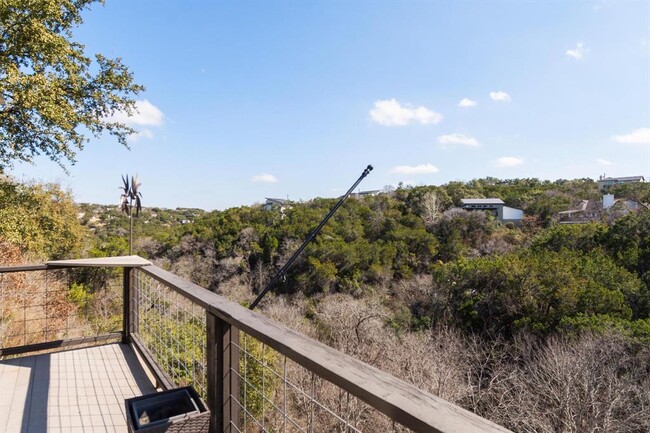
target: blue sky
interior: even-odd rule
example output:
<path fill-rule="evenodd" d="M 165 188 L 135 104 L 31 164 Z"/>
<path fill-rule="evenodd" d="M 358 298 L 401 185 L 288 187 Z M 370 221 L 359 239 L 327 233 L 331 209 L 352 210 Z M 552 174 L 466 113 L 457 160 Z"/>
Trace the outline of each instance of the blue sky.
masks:
<path fill-rule="evenodd" d="M 130 140 L 130 152 L 108 137 L 89 142 L 67 174 L 50 160 L 38 159 L 34 165 L 18 164 L 11 173 L 17 178 L 62 182 L 80 202 L 117 203 L 121 173 L 139 174 L 144 206 L 222 208 L 262 202 L 265 197 L 288 197 L 293 200 L 339 196 L 355 181 L 369 162 L 376 168 L 360 186 L 364 190 L 399 184 L 439 184 L 488 176 L 501 178 L 534 177 L 545 179 L 640 175 L 650 178 L 650 4 L 647 0 L 427 1 L 157 1 L 107 0 L 105 6 L 94 5 L 75 35 L 89 51 L 122 58 L 148 90 L 139 97 L 139 114 L 127 120 L 141 132 Z"/>

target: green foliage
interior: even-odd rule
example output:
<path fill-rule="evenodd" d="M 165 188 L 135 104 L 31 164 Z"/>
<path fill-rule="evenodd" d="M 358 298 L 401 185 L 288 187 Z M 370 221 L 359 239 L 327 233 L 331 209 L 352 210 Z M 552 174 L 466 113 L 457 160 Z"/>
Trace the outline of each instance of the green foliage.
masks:
<path fill-rule="evenodd" d="M 0 179 L 0 237 L 36 257 L 43 259 L 71 258 L 79 254 L 85 233 L 77 218 L 77 210 L 70 195 L 55 184 L 22 184 Z"/>
<path fill-rule="evenodd" d="M 639 214 L 630 214 L 616 221 L 604 236 L 603 243 L 605 247 L 618 263 L 637 275 L 642 276 L 650 270 L 650 212 L 646 211 Z"/>
<path fill-rule="evenodd" d="M 242 394 L 240 401 L 245 402 L 245 406 L 248 413 L 256 419 L 261 419 L 264 411 L 272 410 L 273 406 L 269 403 L 272 399 L 280 377 L 277 370 L 279 357 L 277 352 L 253 338 L 245 334 L 241 338 L 241 347 L 245 349 L 245 353 L 240 358 L 240 375 L 246 381 L 246 385 L 242 384 L 241 389 Z M 246 386 L 246 396 L 244 397 L 244 387 Z"/>
<path fill-rule="evenodd" d="M 650 213 L 644 212 L 615 220 L 611 224 L 553 225 L 553 214 L 579 200 L 599 198 L 596 182 L 588 179 L 550 181 L 486 178 L 437 186 L 401 187 L 393 192 L 371 197 L 349 199 L 303 252 L 275 291 L 289 293 L 301 292 L 308 295 L 337 292 L 350 293 L 357 297 L 369 297 L 381 293 L 398 298 L 398 287 L 414 287 L 433 276 L 431 287 L 422 287 L 391 303 L 395 313 L 388 324 L 398 330 L 420 330 L 436 323 L 454 323 L 469 331 L 510 336 L 527 329 L 543 336 L 569 329 L 569 324 L 604 317 L 633 328 L 640 326 L 650 315 Z M 286 261 L 335 203 L 336 199 L 316 199 L 305 203 L 294 203 L 283 211 L 266 211 L 260 206 L 249 206 L 193 215 L 191 223 L 182 225 L 143 224 L 143 229 L 158 242 L 150 257 L 174 262 L 186 258 L 205 264 L 200 277 L 213 288 L 226 280 L 258 289 Z M 521 227 L 500 224 L 492 215 L 449 208 L 464 198 L 496 197 L 503 199 L 507 205 L 524 209 L 528 219 Z M 123 230 L 125 226 L 116 225 L 117 218 L 106 218 L 106 230 Z M 435 193 L 439 206 L 432 211 L 425 201 Z M 104 231 L 102 236 L 108 250 L 112 240 Z M 164 210 L 156 209 L 159 222 Z M 143 219 L 152 210 L 143 208 Z M 627 335 L 643 335 L 635 331 Z"/>
<path fill-rule="evenodd" d="M 608 315 L 593 315 L 579 314 L 575 316 L 563 318 L 560 324 L 560 328 L 564 332 L 582 332 L 586 331 L 604 334 L 615 331 L 629 337 L 645 343 L 650 343 L 650 319 L 641 319 L 633 321 L 626 320 Z"/>
<path fill-rule="evenodd" d="M 471 260 L 463 259 L 438 267 L 435 277 L 436 292 L 447 293 L 455 323 L 464 328 L 495 335 L 502 334 L 508 335 L 521 329 L 527 329 L 542 334 L 547 334 L 557 331 L 560 324 L 570 318 L 581 315 L 608 315 L 614 318 L 628 321 L 633 319 L 633 305 L 642 285 L 637 277 L 617 265 L 611 258 L 596 250 L 587 255 L 563 249 L 559 252 L 549 251 L 527 251 L 496 257 L 484 257 Z M 438 307 L 431 305 L 431 311 L 437 311 Z"/>
<path fill-rule="evenodd" d="M 93 300 L 93 296 L 88 287 L 78 283 L 74 283 L 69 287 L 67 297 L 68 301 L 73 303 L 77 305 L 80 309 L 85 310 Z"/>
<path fill-rule="evenodd" d="M 586 224 L 562 224 L 554 226 L 544 231 L 533 240 L 532 248 L 539 250 L 549 250 L 558 252 L 565 249 L 587 253 L 592 250 L 598 248 L 601 243 L 602 238 L 607 231 L 607 226 L 599 223 L 590 223 Z"/>
<path fill-rule="evenodd" d="M 205 341 L 206 335 L 205 323 L 197 318 L 182 321 L 172 315 L 162 315 L 161 312 L 170 312 L 170 306 L 162 304 L 153 308 L 145 309 L 145 312 L 141 313 L 140 320 L 148 324 L 146 328 L 141 328 L 140 335 L 148 347 L 155 347 L 158 362 L 174 380 L 177 386 L 193 386 L 199 391 L 200 387 L 196 386 L 196 382 L 201 380 L 204 374 L 202 365 L 205 355 L 202 347 Z M 149 330 L 160 331 L 154 334 L 147 332 Z"/>
<path fill-rule="evenodd" d="M 628 183 L 613 185 L 608 187 L 606 192 L 613 195 L 618 198 L 627 198 L 635 200 L 641 203 L 650 203 L 650 182 L 636 182 L 634 183 Z"/>
<path fill-rule="evenodd" d="M 494 219 L 487 216 L 482 212 L 469 212 L 462 210 L 454 210 L 456 211 L 446 213 L 435 227 L 434 231 L 441 245 L 439 258 L 445 262 L 458 259 L 466 254 L 469 249 L 477 249 L 479 245 L 485 244 L 490 236 L 496 229 L 496 223 Z"/>
<path fill-rule="evenodd" d="M 84 46 L 73 40 L 74 29 L 82 23 L 82 14 L 94 0 L 37 1 L 5 0 L 0 5 L 0 30 L 3 36 L 0 54 L 0 172 L 15 160 L 32 161 L 35 155 L 43 154 L 62 165 L 63 160 L 74 161 L 75 153 L 88 141 L 86 133 L 98 136 L 105 132 L 115 136 L 121 144 L 126 145 L 126 137 L 135 131 L 110 117 L 117 112 L 133 112 L 135 102 L 132 97 L 142 91 L 143 87 L 134 83 L 132 75 L 119 58 L 113 60 L 97 53 L 93 60 L 84 53 Z"/>

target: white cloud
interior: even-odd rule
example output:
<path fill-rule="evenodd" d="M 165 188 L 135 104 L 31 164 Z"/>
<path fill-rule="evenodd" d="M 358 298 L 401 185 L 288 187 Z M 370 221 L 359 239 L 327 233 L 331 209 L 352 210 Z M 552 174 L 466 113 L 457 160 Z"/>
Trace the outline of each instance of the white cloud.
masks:
<path fill-rule="evenodd" d="M 611 161 L 606 160 L 601 158 L 599 158 L 595 160 L 599 165 L 608 166 L 612 164 Z"/>
<path fill-rule="evenodd" d="M 393 167 L 390 171 L 391 173 L 406 174 L 412 175 L 423 174 L 437 173 L 439 170 L 437 167 L 431 164 L 420 164 L 422 165 L 412 166 L 402 165 Z"/>
<path fill-rule="evenodd" d="M 576 45 L 575 49 L 570 49 L 566 50 L 565 54 L 569 57 L 573 58 L 577 60 L 582 60 L 588 50 L 584 45 L 582 42 L 578 42 Z"/>
<path fill-rule="evenodd" d="M 525 161 L 521 158 L 515 157 L 501 157 L 494 161 L 492 161 L 492 165 L 496 167 L 512 167 L 520 165 Z"/>
<path fill-rule="evenodd" d="M 467 98 L 463 98 L 458 104 L 459 107 L 466 108 L 473 107 L 477 105 L 477 102 L 471 99 Z"/>
<path fill-rule="evenodd" d="M 376 123 L 386 126 L 404 126 L 411 123 L 432 124 L 437 124 L 444 118 L 441 114 L 433 111 L 423 106 L 412 108 L 408 104 L 402 105 L 395 99 L 388 100 L 379 100 L 374 103 L 374 107 L 370 112 L 371 119 Z"/>
<path fill-rule="evenodd" d="M 498 92 L 490 92 L 490 98 L 495 101 L 502 102 L 507 102 L 511 101 L 511 98 L 509 94 L 505 92 L 501 91 L 496 91 Z"/>
<path fill-rule="evenodd" d="M 453 134 L 442 135 L 437 138 L 439 143 L 443 145 L 453 147 L 457 145 L 462 145 L 466 146 L 475 147 L 479 146 L 480 144 L 476 138 L 459 133 L 451 133 Z"/>
<path fill-rule="evenodd" d="M 277 183 L 278 179 L 274 176 L 273 175 L 264 173 L 265 174 L 261 174 L 253 176 L 252 175 L 251 181 L 255 183 Z"/>
<path fill-rule="evenodd" d="M 130 126 L 161 126 L 164 122 L 165 117 L 162 111 L 145 99 L 136 101 L 132 115 L 128 115 L 128 113 L 122 111 L 116 113 L 108 120 L 123 123 Z"/>
<path fill-rule="evenodd" d="M 620 143 L 633 144 L 650 144 L 650 128 L 643 127 L 635 130 L 628 134 L 616 135 L 612 139 Z"/>

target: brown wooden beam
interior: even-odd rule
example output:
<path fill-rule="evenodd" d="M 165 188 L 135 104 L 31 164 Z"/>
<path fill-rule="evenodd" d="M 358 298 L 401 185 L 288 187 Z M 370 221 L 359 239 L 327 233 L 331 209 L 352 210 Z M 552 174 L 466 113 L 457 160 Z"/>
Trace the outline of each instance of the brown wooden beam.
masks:
<path fill-rule="evenodd" d="M 131 268 L 124 267 L 123 270 L 123 315 L 122 338 L 122 343 L 126 344 L 130 343 L 131 324 L 132 316 L 131 294 L 132 280 L 133 273 Z"/>
<path fill-rule="evenodd" d="M 39 343 L 0 349 L 0 357 L 18 355 L 46 350 L 65 348 L 65 349 L 72 348 L 76 346 L 101 343 L 105 343 L 111 341 L 121 339 L 122 334 L 118 332 L 95 336 L 75 338 L 71 339 L 50 341 L 50 342 Z"/>

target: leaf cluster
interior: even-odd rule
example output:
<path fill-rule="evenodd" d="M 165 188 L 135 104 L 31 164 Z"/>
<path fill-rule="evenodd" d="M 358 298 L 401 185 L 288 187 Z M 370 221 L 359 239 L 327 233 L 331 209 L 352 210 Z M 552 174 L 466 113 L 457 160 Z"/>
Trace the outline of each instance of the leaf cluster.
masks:
<path fill-rule="evenodd" d="M 21 184 L 8 179 L 0 180 L 0 238 L 20 248 L 35 259 L 46 259 L 69 258 L 77 256 L 81 251 L 86 234 L 77 218 L 77 209 L 70 194 L 55 184 Z"/>
<path fill-rule="evenodd" d="M 112 59 L 96 53 L 93 60 L 86 55 L 83 45 L 73 40 L 73 30 L 82 23 L 82 14 L 95 0 L 3 0 L 0 4 L 0 115 L 0 171 L 18 161 L 31 162 L 36 155 L 44 155 L 63 166 L 64 160 L 74 163 L 76 151 L 81 149 L 88 140 L 87 133 L 97 137 L 106 131 L 116 137 L 121 144 L 126 145 L 126 137 L 135 130 L 112 118 L 117 113 L 133 114 L 135 101 L 131 98 L 145 89 L 134 82 L 132 74 L 119 58 Z"/>

